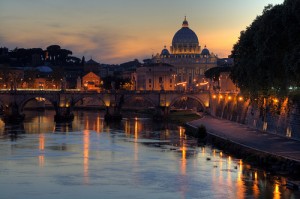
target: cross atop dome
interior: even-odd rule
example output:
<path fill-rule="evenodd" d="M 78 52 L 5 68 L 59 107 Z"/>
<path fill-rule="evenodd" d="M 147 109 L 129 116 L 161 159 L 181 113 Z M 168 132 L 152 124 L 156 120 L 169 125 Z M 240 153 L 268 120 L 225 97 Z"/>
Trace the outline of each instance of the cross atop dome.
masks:
<path fill-rule="evenodd" d="M 188 27 L 189 25 L 188 24 L 188 20 L 187 22 L 186 16 L 185 16 L 182 26 L 183 27 Z"/>

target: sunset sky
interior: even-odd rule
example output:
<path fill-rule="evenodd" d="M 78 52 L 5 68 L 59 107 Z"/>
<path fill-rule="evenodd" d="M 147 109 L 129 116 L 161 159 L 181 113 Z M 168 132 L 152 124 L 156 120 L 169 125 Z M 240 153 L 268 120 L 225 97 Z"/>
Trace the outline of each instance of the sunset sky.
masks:
<path fill-rule="evenodd" d="M 201 47 L 207 46 L 210 51 L 221 57 L 226 57 L 230 54 L 233 44 L 237 41 L 240 31 L 245 29 L 257 16 L 261 14 L 265 6 L 269 4 L 281 4 L 285 0 L 159 0 L 36 0 L 0 0 L 0 45 L 12 49 L 16 47 L 23 48 L 33 48 L 37 47 L 45 49 L 48 45 L 57 44 L 66 49 L 73 51 L 73 55 L 79 57 L 85 56 L 86 60 L 92 58 L 98 62 L 116 64 L 132 60 L 136 58 L 140 60 L 151 57 L 151 55 L 160 52 L 166 44 L 169 50 L 174 35 L 180 28 L 186 14 L 190 28 L 197 34 Z"/>

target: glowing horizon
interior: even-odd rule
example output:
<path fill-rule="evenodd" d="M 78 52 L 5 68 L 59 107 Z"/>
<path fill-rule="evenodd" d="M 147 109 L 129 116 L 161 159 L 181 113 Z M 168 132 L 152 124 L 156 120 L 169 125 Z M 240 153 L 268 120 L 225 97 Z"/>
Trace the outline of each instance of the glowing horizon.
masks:
<path fill-rule="evenodd" d="M 72 51 L 74 56 L 80 57 L 85 56 L 86 60 L 92 58 L 101 63 L 117 64 L 135 59 L 143 60 L 161 52 L 165 45 L 169 49 L 174 35 L 180 28 L 186 14 L 189 26 L 197 35 L 202 49 L 206 45 L 209 50 L 221 58 L 229 55 L 233 45 L 238 39 L 240 32 L 250 25 L 257 15 L 261 15 L 263 8 L 269 4 L 280 4 L 284 0 L 230 0 L 226 1 L 220 0 L 205 1 L 201 0 L 189 0 L 185 1 L 175 0 L 166 0 L 162 2 L 158 0 L 147 1 L 139 0 L 114 0 L 110 1 L 98 0 L 88 0 L 84 2 L 77 0 L 54 0 L 50 1 L 40 0 L 27 0 L 25 5 L 23 0 L 0 0 L 0 45 L 12 49 L 16 47 L 23 48 L 39 48 L 46 49 L 47 46 L 55 44 Z"/>

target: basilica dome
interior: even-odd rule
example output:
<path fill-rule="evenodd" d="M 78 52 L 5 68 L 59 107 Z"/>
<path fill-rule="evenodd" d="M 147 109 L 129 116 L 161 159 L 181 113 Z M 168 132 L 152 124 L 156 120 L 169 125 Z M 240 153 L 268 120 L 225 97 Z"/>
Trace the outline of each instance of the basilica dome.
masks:
<path fill-rule="evenodd" d="M 165 46 L 161 53 L 161 56 L 169 56 L 170 54 L 168 50 L 166 48 L 166 46 Z"/>
<path fill-rule="evenodd" d="M 194 31 L 189 28 L 189 26 L 186 16 L 182 24 L 182 28 L 176 32 L 173 38 L 172 43 L 171 50 L 172 54 L 200 54 L 200 48 L 198 38 Z"/>
<path fill-rule="evenodd" d="M 188 27 L 188 23 L 185 18 L 184 22 L 183 20 L 182 28 L 176 32 L 173 38 L 172 43 L 173 46 L 177 44 L 195 44 L 199 45 L 198 38 L 194 31 L 192 30 Z"/>
<path fill-rule="evenodd" d="M 205 46 L 201 53 L 201 55 L 208 56 L 210 55 L 210 53 L 206 46 Z"/>

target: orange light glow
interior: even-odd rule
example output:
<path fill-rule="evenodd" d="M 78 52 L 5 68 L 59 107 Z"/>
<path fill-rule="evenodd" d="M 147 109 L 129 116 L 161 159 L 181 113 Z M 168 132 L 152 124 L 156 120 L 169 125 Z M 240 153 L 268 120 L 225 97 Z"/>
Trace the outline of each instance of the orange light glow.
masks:
<path fill-rule="evenodd" d="M 84 183 L 87 184 L 89 183 L 89 144 L 90 146 L 89 130 L 85 130 L 83 133 L 83 168 L 84 166 L 83 171 Z"/>
<path fill-rule="evenodd" d="M 182 153 L 181 169 L 181 173 L 184 175 L 186 175 L 186 146 L 184 142 L 183 145 L 181 149 Z"/>
<path fill-rule="evenodd" d="M 281 198 L 280 195 L 279 185 L 277 182 L 275 185 L 273 195 L 274 193 L 273 199 L 280 199 Z"/>
<path fill-rule="evenodd" d="M 42 133 L 39 137 L 39 150 L 42 152 L 44 152 L 45 146 L 45 137 Z M 39 155 L 39 166 L 42 167 L 44 166 L 44 162 L 45 160 L 44 155 L 43 153 Z"/>

